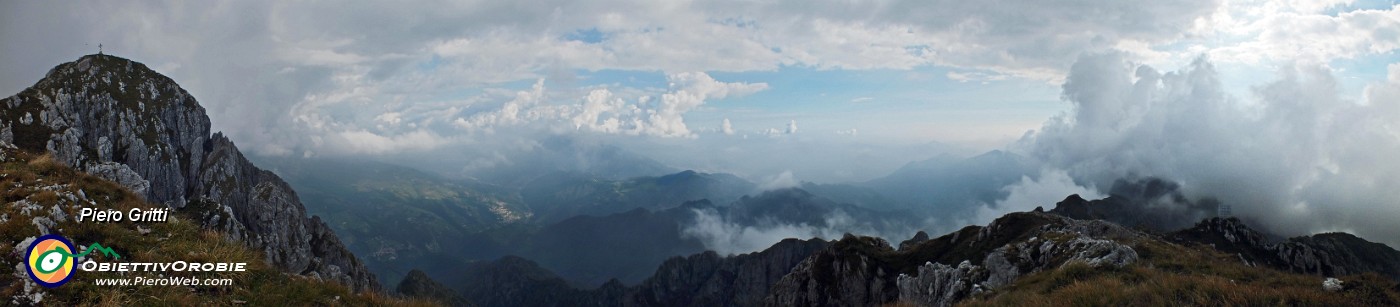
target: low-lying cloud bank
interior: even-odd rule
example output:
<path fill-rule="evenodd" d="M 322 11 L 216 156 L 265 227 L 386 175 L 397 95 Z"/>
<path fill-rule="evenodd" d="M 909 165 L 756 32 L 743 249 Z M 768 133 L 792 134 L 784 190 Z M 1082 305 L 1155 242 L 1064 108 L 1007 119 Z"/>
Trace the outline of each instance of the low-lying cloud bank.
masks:
<path fill-rule="evenodd" d="M 814 223 L 783 221 L 772 219 L 761 219 L 756 223 L 745 223 L 732 219 L 713 209 L 695 209 L 695 221 L 682 227 L 683 236 L 699 239 L 708 249 L 723 255 L 733 255 L 761 251 L 786 238 L 821 238 L 829 240 L 838 239 L 848 233 L 861 235 L 882 237 L 888 240 L 904 240 L 896 238 L 913 236 L 914 231 L 901 225 L 893 225 L 877 224 L 884 221 L 861 221 L 842 211 L 836 210 L 825 215 L 823 221 Z"/>

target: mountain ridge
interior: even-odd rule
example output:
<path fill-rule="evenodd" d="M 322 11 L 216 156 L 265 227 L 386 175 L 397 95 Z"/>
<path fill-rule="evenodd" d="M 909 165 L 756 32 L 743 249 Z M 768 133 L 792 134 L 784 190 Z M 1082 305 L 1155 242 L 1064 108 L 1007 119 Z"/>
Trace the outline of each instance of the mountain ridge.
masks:
<path fill-rule="evenodd" d="M 806 242 L 821 245 L 781 270 L 781 278 L 764 280 L 761 300 L 754 295 L 733 295 L 741 285 L 755 285 L 729 271 L 709 271 L 717 263 L 743 258 L 770 258 L 782 247 L 799 241 L 791 238 L 762 251 L 723 258 L 711 251 L 668 260 L 644 283 L 629 287 L 613 280 L 595 289 L 569 288 L 568 283 L 525 258 L 511 257 L 504 262 L 482 262 L 481 269 L 529 272 L 505 285 L 487 282 L 499 287 L 466 295 L 486 306 L 505 306 L 524 301 L 514 295 L 540 293 L 531 304 L 581 306 L 865 306 L 896 304 L 943 306 L 966 303 L 981 305 L 1016 305 L 1031 302 L 1054 305 L 1160 303 L 1173 302 L 1251 304 L 1266 302 L 1336 305 L 1394 304 L 1400 301 L 1400 288 L 1383 265 L 1373 266 L 1359 259 L 1398 265 L 1399 259 L 1354 256 L 1372 254 L 1372 248 L 1383 248 L 1396 255 L 1393 249 L 1346 234 L 1319 234 L 1274 245 L 1236 219 L 1206 218 L 1195 228 L 1173 234 L 1126 227 L 1105 219 L 1078 219 L 1041 209 L 1006 214 L 985 226 L 968 226 L 933 239 L 921 231 L 895 248 L 884 239 L 849 235 L 834 241 L 815 239 Z M 1240 242 L 1241 246 L 1262 249 L 1261 255 L 1310 260 L 1299 262 L 1313 266 L 1294 267 L 1264 263 L 1253 254 L 1241 255 L 1222 242 Z M 1330 291 L 1321 286 L 1324 277 L 1337 277 L 1345 286 Z M 1337 248 L 1322 244 L 1289 242 L 1312 240 L 1360 247 Z M 1065 202 L 1072 204 L 1081 197 L 1072 194 Z M 705 281 L 715 278 L 729 282 L 716 284 Z M 1074 286 L 1081 283 L 1096 285 L 1088 289 Z M 1209 235 L 1217 235 L 1222 239 L 1210 242 Z M 1111 295 L 1120 290 L 1132 295 Z"/>

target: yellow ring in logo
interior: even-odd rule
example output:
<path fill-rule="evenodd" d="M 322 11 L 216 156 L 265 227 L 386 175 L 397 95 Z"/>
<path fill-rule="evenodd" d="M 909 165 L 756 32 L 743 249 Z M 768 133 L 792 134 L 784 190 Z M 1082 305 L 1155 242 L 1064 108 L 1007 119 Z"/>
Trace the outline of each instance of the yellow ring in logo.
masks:
<path fill-rule="evenodd" d="M 73 246 L 67 239 L 55 234 L 38 237 L 28 250 L 27 264 L 30 277 L 37 283 L 49 288 L 53 288 L 65 283 L 72 277 L 75 259 L 69 255 L 73 254 Z"/>

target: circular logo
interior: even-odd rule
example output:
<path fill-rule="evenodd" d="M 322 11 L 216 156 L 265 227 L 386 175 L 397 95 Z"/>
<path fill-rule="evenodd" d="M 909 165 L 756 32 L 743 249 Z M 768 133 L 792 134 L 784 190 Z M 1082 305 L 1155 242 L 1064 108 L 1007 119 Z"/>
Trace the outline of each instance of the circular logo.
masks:
<path fill-rule="evenodd" d="M 50 234 L 39 237 L 31 245 L 27 253 L 28 257 L 26 263 L 28 267 L 29 276 L 37 283 L 48 288 L 57 287 L 69 281 L 73 274 L 75 260 L 71 256 L 74 250 L 72 243 L 64 237 L 54 234 Z"/>

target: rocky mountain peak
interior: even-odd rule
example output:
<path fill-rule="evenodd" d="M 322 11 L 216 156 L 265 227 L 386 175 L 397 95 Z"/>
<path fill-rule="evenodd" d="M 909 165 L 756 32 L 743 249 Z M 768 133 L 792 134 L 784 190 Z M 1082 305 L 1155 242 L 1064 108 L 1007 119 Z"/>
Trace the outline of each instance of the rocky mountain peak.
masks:
<path fill-rule="evenodd" d="M 0 141 L 12 143 L 28 151 L 50 153 L 63 164 L 125 185 L 151 202 L 192 212 L 203 217 L 204 227 L 222 231 L 232 239 L 243 241 L 264 251 L 268 260 L 286 272 L 339 281 L 358 290 L 379 288 L 374 278 L 319 219 L 309 218 L 294 191 L 277 176 L 251 164 L 223 134 L 210 134 L 210 121 L 203 107 L 187 92 L 172 80 L 140 63 L 112 55 L 89 55 L 56 67 L 34 85 L 15 95 L 0 100 Z"/>
<path fill-rule="evenodd" d="M 1222 218 L 1217 217 L 1207 219 L 1200 221 L 1196 226 L 1178 233 L 1185 235 L 1189 234 L 1197 236 L 1200 240 L 1218 240 L 1222 243 L 1258 246 L 1265 244 L 1265 235 L 1250 228 L 1237 218 L 1233 217 Z"/>

